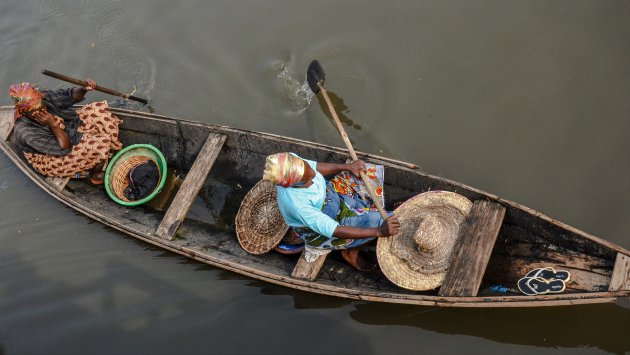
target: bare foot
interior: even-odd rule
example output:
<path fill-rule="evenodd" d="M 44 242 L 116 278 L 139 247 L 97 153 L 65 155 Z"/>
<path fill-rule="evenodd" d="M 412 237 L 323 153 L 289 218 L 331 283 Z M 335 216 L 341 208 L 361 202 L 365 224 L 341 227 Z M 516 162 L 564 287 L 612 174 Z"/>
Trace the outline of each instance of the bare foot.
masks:
<path fill-rule="evenodd" d="M 90 183 L 94 185 L 100 185 L 104 183 L 104 172 L 100 171 L 100 172 L 93 173 L 91 177 L 90 178 Z"/>
<path fill-rule="evenodd" d="M 351 249 L 345 249 L 341 251 L 342 257 L 352 266 L 357 270 L 366 272 L 376 270 L 377 265 L 366 260 L 359 255 L 359 249 L 355 248 Z"/>
<path fill-rule="evenodd" d="M 104 183 L 104 174 L 105 176 L 104 169 L 106 161 L 103 161 L 93 167 L 91 171 L 91 174 L 90 183 L 94 185 L 100 185 Z"/>

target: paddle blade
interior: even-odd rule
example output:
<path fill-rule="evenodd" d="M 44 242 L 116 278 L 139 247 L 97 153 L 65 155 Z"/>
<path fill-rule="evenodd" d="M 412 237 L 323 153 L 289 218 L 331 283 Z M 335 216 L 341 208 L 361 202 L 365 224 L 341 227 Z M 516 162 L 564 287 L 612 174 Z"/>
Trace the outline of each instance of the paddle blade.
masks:
<path fill-rule="evenodd" d="M 307 71 L 307 81 L 310 88 L 315 94 L 319 93 L 320 89 L 317 84 L 319 83 L 323 84 L 325 80 L 325 72 L 320 64 L 317 60 L 313 60 L 310 64 Z"/>

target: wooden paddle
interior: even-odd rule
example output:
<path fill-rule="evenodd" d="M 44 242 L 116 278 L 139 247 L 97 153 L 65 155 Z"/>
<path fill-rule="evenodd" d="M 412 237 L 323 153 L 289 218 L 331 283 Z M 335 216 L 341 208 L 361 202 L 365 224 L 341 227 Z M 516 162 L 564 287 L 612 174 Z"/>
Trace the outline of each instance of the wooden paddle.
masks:
<path fill-rule="evenodd" d="M 117 91 L 97 85 L 94 89 L 95 90 L 106 93 L 112 95 L 135 101 L 140 102 L 146 105 L 148 104 L 148 100 L 134 96 Z M 57 73 L 46 70 L 42 70 L 42 74 L 64 81 L 79 85 L 84 87 L 88 85 L 86 81 L 81 80 L 66 76 L 62 74 Z"/>
<path fill-rule="evenodd" d="M 353 161 L 358 160 L 357 156 L 336 112 L 328 95 L 328 93 L 323 84 L 325 80 L 325 73 L 319 62 L 317 60 L 313 60 L 310 64 L 307 71 L 307 81 L 312 91 L 316 94 L 321 92 L 332 116 L 336 124 L 338 130 L 348 150 Z M 365 172 L 361 171 L 360 175 L 370 196 L 377 208 L 383 219 L 387 219 L 388 217 L 386 212 L 381 204 L 381 199 L 377 196 L 372 184 L 369 180 Z"/>

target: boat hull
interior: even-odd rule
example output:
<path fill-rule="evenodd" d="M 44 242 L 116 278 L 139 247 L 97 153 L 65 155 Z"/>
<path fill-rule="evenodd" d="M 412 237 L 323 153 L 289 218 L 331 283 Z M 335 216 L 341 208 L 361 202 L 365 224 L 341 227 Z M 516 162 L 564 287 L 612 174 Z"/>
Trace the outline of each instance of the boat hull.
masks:
<path fill-rule="evenodd" d="M 485 291 L 476 296 L 462 297 L 438 296 L 437 291 L 415 292 L 401 289 L 392 284 L 379 272 L 366 274 L 354 271 L 338 258 L 327 260 L 317 280 L 309 281 L 292 278 L 290 272 L 298 259 L 272 252 L 259 257 L 245 253 L 236 242 L 233 221 L 242 197 L 260 179 L 265 156 L 280 151 L 292 151 L 307 158 L 320 161 L 343 161 L 348 153 L 344 149 L 286 137 L 178 119 L 135 111 L 112 109 L 124 122 L 121 126 L 121 139 L 125 144 L 148 143 L 158 147 L 164 154 L 170 167 L 181 174 L 189 173 L 209 133 L 226 135 L 225 142 L 187 217 L 179 227 L 176 237 L 172 240 L 155 235 L 165 213 L 147 207 L 127 208 L 116 204 L 108 199 L 104 191 L 79 181 L 72 181 L 61 191 L 32 169 L 9 140 L 0 139 L 0 148 L 34 183 L 59 201 L 95 220 L 132 237 L 201 262 L 263 281 L 308 292 L 358 300 L 444 307 L 535 307 L 612 302 L 619 297 L 628 297 L 630 291 L 622 274 L 619 289 L 611 290 L 611 280 L 620 269 L 615 266 L 617 258 L 630 255 L 628 251 L 612 243 L 580 231 L 523 206 L 462 184 L 420 172 L 406 163 L 359 152 L 359 158 L 385 166 L 385 189 L 389 204 L 428 190 L 445 190 L 459 193 L 473 201 L 480 200 L 491 201 L 507 208 L 497 243 L 507 251 L 495 246 L 483 282 L 487 286 L 495 282 L 513 287 L 514 278 L 525 268 L 545 263 L 543 256 L 558 266 L 572 267 L 578 280 L 567 293 L 531 297 L 512 292 L 501 294 Z M 0 108 L 0 135 L 7 125 L 12 108 Z M 527 246 L 539 246 L 541 251 L 527 252 Z M 554 255 L 542 249 L 551 245 L 556 248 Z"/>

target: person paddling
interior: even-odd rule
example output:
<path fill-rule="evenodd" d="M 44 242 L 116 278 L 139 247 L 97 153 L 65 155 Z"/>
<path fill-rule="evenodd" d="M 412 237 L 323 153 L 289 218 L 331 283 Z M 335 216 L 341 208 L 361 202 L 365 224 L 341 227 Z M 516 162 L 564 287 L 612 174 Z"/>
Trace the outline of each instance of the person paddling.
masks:
<path fill-rule="evenodd" d="M 108 160 L 114 153 L 122 148 L 118 135 L 118 126 L 122 121 L 110 112 L 106 101 L 92 103 L 78 109 L 71 108 L 73 105 L 83 100 L 87 92 L 96 88 L 96 81 L 87 79 L 87 86 L 53 90 L 39 90 L 29 83 L 13 84 L 9 90 L 15 109 L 15 118 L 14 133 L 17 146 L 22 150 L 27 161 L 42 175 L 53 177 L 71 177 L 78 178 L 89 177 L 92 184 L 102 184 L 104 179 L 104 170 Z"/>
<path fill-rule="evenodd" d="M 373 184 L 378 185 L 377 193 L 382 199 L 383 167 L 364 163 L 360 159 L 348 164 L 326 163 L 303 159 L 293 153 L 285 152 L 267 156 L 263 178 L 276 185 L 278 196 L 278 206 L 285 221 L 305 243 L 306 250 L 315 254 L 323 254 L 331 250 L 341 250 L 342 257 L 355 268 L 362 271 L 368 271 L 374 269 L 376 265 L 371 263 L 359 256 L 359 247 L 378 237 L 388 237 L 397 233 L 400 227 L 397 217 L 391 215 L 384 221 L 366 192 L 364 183 L 358 177 L 361 171 L 367 172 Z M 324 180 L 324 176 L 335 176 L 328 181 Z"/>

